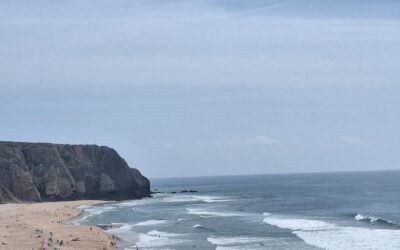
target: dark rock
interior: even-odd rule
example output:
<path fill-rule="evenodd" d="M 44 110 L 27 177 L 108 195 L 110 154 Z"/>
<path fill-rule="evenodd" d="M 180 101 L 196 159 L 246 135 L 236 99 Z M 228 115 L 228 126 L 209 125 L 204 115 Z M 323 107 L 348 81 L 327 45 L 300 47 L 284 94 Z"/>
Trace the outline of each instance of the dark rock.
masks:
<path fill-rule="evenodd" d="M 179 193 L 196 193 L 199 191 L 193 190 L 183 190 Z"/>
<path fill-rule="evenodd" d="M 130 168 L 114 149 L 105 146 L 89 145 L 68 145 L 40 143 L 0 142 L 0 202 L 15 201 L 48 201 L 82 199 L 102 199 L 111 200 L 132 199 L 150 196 L 150 182 L 136 169 Z"/>
<path fill-rule="evenodd" d="M 156 191 L 152 191 L 151 194 L 163 194 L 166 192 Z"/>

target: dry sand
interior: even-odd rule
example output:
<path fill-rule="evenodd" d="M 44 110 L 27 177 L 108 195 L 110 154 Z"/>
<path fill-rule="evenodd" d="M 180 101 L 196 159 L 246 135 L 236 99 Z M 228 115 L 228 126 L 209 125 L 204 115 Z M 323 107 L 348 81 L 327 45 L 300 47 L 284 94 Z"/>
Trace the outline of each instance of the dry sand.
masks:
<path fill-rule="evenodd" d="M 49 250 L 60 249 L 86 249 L 114 249 L 114 242 L 109 235 L 99 228 L 95 226 L 87 226 L 63 224 L 63 222 L 77 216 L 82 212 L 76 206 L 102 203 L 103 201 L 82 200 L 78 201 L 56 202 L 25 204 L 0 204 L 0 249 L 25 250 L 40 249 L 43 240 L 45 249 Z"/>

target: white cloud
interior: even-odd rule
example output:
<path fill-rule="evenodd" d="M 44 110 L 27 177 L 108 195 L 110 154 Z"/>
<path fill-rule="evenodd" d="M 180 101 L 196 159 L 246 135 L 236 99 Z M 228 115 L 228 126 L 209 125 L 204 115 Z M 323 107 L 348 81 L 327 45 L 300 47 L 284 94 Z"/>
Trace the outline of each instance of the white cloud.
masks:
<path fill-rule="evenodd" d="M 17 4 L 5 4 L 0 12 L 0 31 L 6 39 L 2 40 L 0 63 L 1 85 L 69 85 L 122 85 L 127 86 L 216 85 L 221 86 L 305 85 L 391 84 L 399 78 L 393 77 L 398 70 L 399 37 L 399 20 L 356 20 L 305 18 L 294 18 L 289 15 L 276 15 L 277 6 L 288 7 L 288 1 L 256 7 L 246 6 L 250 3 L 217 5 L 212 1 L 128 1 L 105 1 L 103 5 L 97 1 L 87 1 L 86 5 L 78 4 L 79 1 L 61 1 L 63 9 L 58 5 L 39 5 L 35 2 L 28 7 Z M 230 6 L 238 11 L 229 11 Z"/>

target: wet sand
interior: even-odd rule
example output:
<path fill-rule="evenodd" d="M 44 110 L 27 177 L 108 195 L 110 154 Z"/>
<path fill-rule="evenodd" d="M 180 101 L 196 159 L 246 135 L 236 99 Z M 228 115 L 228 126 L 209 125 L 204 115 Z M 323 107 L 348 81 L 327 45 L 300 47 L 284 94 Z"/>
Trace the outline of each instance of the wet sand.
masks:
<path fill-rule="evenodd" d="M 88 226 L 64 224 L 64 222 L 75 217 L 80 215 L 82 211 L 76 207 L 83 205 L 87 205 L 104 203 L 104 201 L 82 200 L 78 201 L 55 202 L 24 204 L 0 204 L 0 249 L 27 250 L 38 249 L 43 245 L 45 249 L 69 249 L 73 250 L 80 249 L 115 249 L 115 242 L 111 236 L 98 227 L 94 226 Z"/>

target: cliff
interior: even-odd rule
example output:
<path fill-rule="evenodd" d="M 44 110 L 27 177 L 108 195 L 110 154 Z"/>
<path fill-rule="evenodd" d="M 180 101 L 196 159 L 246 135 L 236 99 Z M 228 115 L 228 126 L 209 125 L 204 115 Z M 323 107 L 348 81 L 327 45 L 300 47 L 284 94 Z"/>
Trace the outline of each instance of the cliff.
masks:
<path fill-rule="evenodd" d="M 89 145 L 68 145 L 41 143 L 0 142 L 0 202 L 19 201 L 49 201 L 83 199 L 94 199 L 117 200 L 142 198 L 150 195 L 150 182 L 136 169 L 130 168 L 114 149 L 105 146 Z"/>

